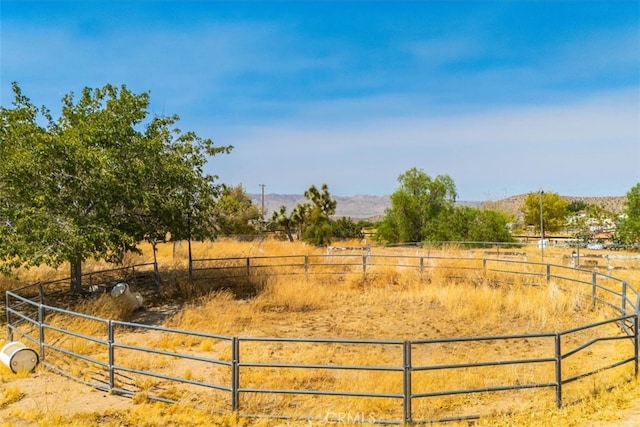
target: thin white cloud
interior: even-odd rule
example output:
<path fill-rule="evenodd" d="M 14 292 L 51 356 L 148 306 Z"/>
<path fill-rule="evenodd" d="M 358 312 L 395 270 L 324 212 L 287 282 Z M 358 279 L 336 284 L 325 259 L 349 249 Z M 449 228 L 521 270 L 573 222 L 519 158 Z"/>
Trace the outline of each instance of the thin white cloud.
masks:
<path fill-rule="evenodd" d="M 460 193 L 476 199 L 498 192 L 505 187 L 534 189 L 541 187 L 563 192 L 575 192 L 584 186 L 585 179 L 593 182 L 592 191 L 610 191 L 619 195 L 640 180 L 640 128 L 638 124 L 640 101 L 637 87 L 624 91 L 614 91 L 567 104 L 496 109 L 435 118 L 383 119 L 376 117 L 369 122 L 362 121 L 353 126 L 348 124 L 289 123 L 272 126 L 248 127 L 227 133 L 225 141 L 237 146 L 236 151 L 229 156 L 214 160 L 213 167 L 223 180 L 247 183 L 254 177 L 280 188 L 282 192 L 301 192 L 310 184 L 330 181 L 341 196 L 356 193 L 388 194 L 396 187 L 398 175 L 411 167 L 420 167 L 431 175 L 448 174 L 456 181 Z"/>
<path fill-rule="evenodd" d="M 556 64 L 551 71 L 565 77 L 581 78 L 587 76 L 601 75 L 607 72 L 610 79 L 612 72 L 618 73 L 626 71 L 637 78 L 640 68 L 640 27 L 636 26 L 632 28 L 618 28 L 599 31 L 595 33 L 583 35 L 579 38 L 571 38 L 556 46 L 544 57 L 548 63 Z"/>
<path fill-rule="evenodd" d="M 315 72 L 326 77 L 309 80 L 320 90 L 331 91 L 335 87 L 354 87 L 351 80 L 328 78 L 347 64 L 349 55 L 336 40 L 311 40 L 299 35 L 293 38 L 287 32 L 291 28 L 286 24 L 243 22 L 209 22 L 207 26 L 201 25 L 190 28 L 147 26 L 128 28 L 104 28 L 100 37 L 84 37 L 72 28 L 4 25 L 2 37 L 2 63 L 5 79 L 27 81 L 33 91 L 45 96 L 47 104 L 57 103 L 62 95 L 72 90 L 78 91 L 86 86 L 96 87 L 109 83 L 124 83 L 138 91 L 150 90 L 161 99 L 151 99 L 162 103 L 167 99 L 176 110 L 183 111 L 212 102 L 233 105 L 264 103 L 267 112 L 273 105 L 283 106 L 282 101 L 266 99 L 275 95 L 279 87 L 291 91 L 295 86 L 297 76 Z M 300 90 L 299 97 L 305 97 L 305 90 Z M 43 72 L 47 73 L 46 84 L 42 76 Z M 55 99 L 46 96 L 55 93 Z"/>
<path fill-rule="evenodd" d="M 463 19 L 437 25 L 433 31 L 396 31 L 376 43 L 349 37 L 348 31 L 309 33 L 296 22 L 274 19 L 225 21 L 213 18 L 196 19 L 193 26 L 179 27 L 166 19 L 137 26 L 100 19 L 100 32 L 87 38 L 72 16 L 45 25 L 2 21 L 2 94 L 7 93 L 10 80 L 18 80 L 37 105 L 46 104 L 55 111 L 63 94 L 87 86 L 125 83 L 136 92 L 151 90 L 152 112 L 181 115 L 182 126 L 225 145 L 236 145 L 233 154 L 214 159 L 210 169 L 228 183 L 266 183 L 272 191 L 301 193 L 311 184 L 327 182 L 341 195 L 360 193 L 387 194 L 395 189 L 397 176 L 413 165 L 433 174 L 452 175 L 461 194 L 477 199 L 509 189 L 563 186 L 566 190 L 580 189 L 593 171 L 607 168 L 590 190 L 623 192 L 640 178 L 640 98 L 637 74 L 640 70 L 638 26 L 553 35 L 543 41 L 520 39 L 517 50 L 503 35 L 512 28 L 496 19 L 497 30 L 472 14 L 462 12 Z"/>

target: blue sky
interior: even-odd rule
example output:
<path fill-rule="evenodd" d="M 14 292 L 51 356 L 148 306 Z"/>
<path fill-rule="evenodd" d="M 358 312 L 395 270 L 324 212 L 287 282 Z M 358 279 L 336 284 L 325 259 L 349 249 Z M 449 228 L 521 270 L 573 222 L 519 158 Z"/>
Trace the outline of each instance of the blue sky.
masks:
<path fill-rule="evenodd" d="M 11 82 L 16 81 L 35 104 L 47 106 L 57 115 L 63 94 L 110 83 L 151 94 L 151 114 L 179 114 L 181 128 L 214 140 L 219 145 L 234 145 L 233 153 L 212 158 L 205 171 L 219 176 L 219 183 L 242 184 L 247 192 L 279 193 L 301 194 L 311 185 L 328 184 L 331 193 L 340 197 L 360 194 L 387 195 L 398 189 L 398 175 L 415 166 L 431 176 L 448 175 L 455 181 L 460 200 L 485 201 L 543 189 L 569 196 L 622 196 L 640 180 L 640 1 L 364 2 L 112 1 L 40 2 L 3 0 L 0 5 L 0 105 L 11 106 Z"/>

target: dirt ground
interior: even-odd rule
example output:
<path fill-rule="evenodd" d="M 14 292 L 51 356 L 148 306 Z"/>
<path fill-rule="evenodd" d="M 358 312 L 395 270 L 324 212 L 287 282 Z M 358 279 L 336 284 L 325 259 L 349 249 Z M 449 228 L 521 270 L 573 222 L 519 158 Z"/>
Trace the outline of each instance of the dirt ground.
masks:
<path fill-rule="evenodd" d="M 75 414 L 99 414 L 109 410 L 121 411 L 125 412 L 133 408 L 135 404 L 131 398 L 112 394 L 98 390 L 38 367 L 36 371 L 27 377 L 16 376 L 7 378 L 0 386 L 0 390 L 12 387 L 17 387 L 23 395 L 20 399 L 12 403 L 0 406 L 0 426 L 23 427 L 36 427 L 42 425 L 39 420 L 27 421 L 22 417 L 16 417 L 15 414 L 27 413 L 32 414 L 45 413 L 49 415 L 58 414 L 68 416 Z M 579 425 L 587 427 L 636 427 L 640 425 L 640 399 L 632 402 L 630 407 L 619 412 L 619 419 L 609 421 L 575 420 Z"/>
<path fill-rule="evenodd" d="M 0 426 L 23 427 L 38 426 L 42 424 L 38 421 L 25 421 L 25 417 L 15 416 L 16 413 L 34 414 L 41 412 L 64 415 L 101 413 L 107 410 L 128 411 L 134 404 L 131 398 L 99 390 L 50 371 L 39 365 L 35 371 L 26 376 L 9 373 L 0 378 L 0 396 L 13 386 L 19 390 L 21 396 L 11 403 L 0 404 Z M 161 323 L 164 319 L 180 310 L 181 304 L 170 304 L 143 310 L 136 314 L 132 321 L 152 324 Z"/>
<path fill-rule="evenodd" d="M 619 416 L 620 418 L 614 421 L 586 421 L 584 425 L 590 427 L 638 427 L 640 424 L 640 399 L 635 401 L 634 400 L 632 407 L 624 410 L 620 411 Z"/>
<path fill-rule="evenodd" d="M 20 390 L 21 396 L 18 401 L 0 406 L 0 425 L 18 427 L 40 426 L 40 421 L 26 421 L 21 417 L 16 417 L 15 414 L 35 414 L 39 413 L 58 414 L 68 416 L 74 414 L 103 412 L 108 409 L 125 411 L 133 405 L 131 398 L 115 395 L 101 391 L 38 367 L 35 372 L 26 377 L 17 376 L 6 378 L 0 388 L 6 390 L 13 386 Z"/>

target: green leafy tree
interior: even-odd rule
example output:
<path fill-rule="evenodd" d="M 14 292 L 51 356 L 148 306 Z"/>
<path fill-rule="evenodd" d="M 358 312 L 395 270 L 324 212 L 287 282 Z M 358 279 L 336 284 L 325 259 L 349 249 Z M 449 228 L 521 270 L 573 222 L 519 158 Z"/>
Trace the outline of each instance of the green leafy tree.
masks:
<path fill-rule="evenodd" d="M 469 233 L 470 227 L 474 220 L 476 213 L 475 209 L 464 207 L 456 208 L 452 206 L 441 214 L 427 223 L 423 229 L 423 240 L 433 242 L 458 241 L 466 241 Z"/>
<path fill-rule="evenodd" d="M 545 232 L 553 232 L 558 231 L 564 227 L 566 223 L 568 202 L 558 194 L 551 192 L 533 192 L 527 194 L 523 203 L 522 212 L 524 216 L 525 223 L 533 227 L 538 232 L 540 232 L 540 207 L 542 197 L 542 219 Z"/>
<path fill-rule="evenodd" d="M 379 241 L 394 242 L 419 242 L 439 236 L 440 222 L 439 217 L 453 208 L 457 195 L 454 182 L 449 176 L 443 175 L 432 178 L 422 170 L 413 168 L 400 175 L 398 179 L 400 186 L 391 196 L 391 205 L 385 212 L 385 216 L 377 228 L 376 237 Z"/>
<path fill-rule="evenodd" d="M 216 203 L 216 223 L 218 231 L 222 234 L 228 235 L 241 234 L 252 234 L 256 233 L 256 224 L 258 224 L 261 217 L 260 211 L 245 191 L 242 185 L 234 186 L 227 186 L 223 184 L 221 190 L 220 196 Z"/>
<path fill-rule="evenodd" d="M 469 231 L 466 239 L 470 241 L 481 242 L 516 242 L 511 233 L 507 225 L 511 219 L 506 213 L 499 211 L 487 209 L 476 209 L 476 214 Z"/>
<path fill-rule="evenodd" d="M 626 195 L 624 214 L 624 218 L 618 226 L 616 232 L 615 239 L 622 244 L 635 245 L 640 243 L 640 183 L 637 183 Z"/>
<path fill-rule="evenodd" d="M 320 190 L 313 185 L 304 193 L 306 198 L 311 201 L 306 213 L 306 217 L 304 221 L 305 227 L 302 236 L 303 240 L 319 246 L 326 245 L 330 243 L 333 232 L 331 217 L 335 213 L 337 206 L 337 201 L 329 194 L 328 184 L 323 184 Z"/>
<path fill-rule="evenodd" d="M 465 206 L 456 206 L 450 210 L 444 215 L 440 215 L 431 228 L 430 241 L 455 241 L 478 242 L 513 242 L 514 239 L 509 230 L 507 225 L 510 219 L 508 215 L 499 211 L 488 209 L 482 209 Z"/>
<path fill-rule="evenodd" d="M 367 221 L 361 220 L 355 221 L 354 219 L 347 217 L 341 217 L 333 221 L 333 237 L 340 239 L 360 239 L 364 238 L 364 228 L 372 226 L 372 223 Z"/>
<path fill-rule="evenodd" d="M 82 262 L 89 258 L 119 262 L 127 251 L 134 251 L 139 242 L 145 240 L 153 242 L 166 239 L 170 232 L 173 239 L 191 235 L 206 237 L 213 232 L 210 221 L 217 189 L 215 177 L 202 173 L 207 157 L 229 152 L 232 147 L 216 147 L 210 139 L 202 139 L 192 132 L 183 132 L 175 127 L 179 117 L 153 117 L 145 124 L 148 115 L 149 93 L 135 94 L 126 88 L 109 85 L 96 89 L 85 88 L 77 100 L 72 92 L 63 98 L 61 115 L 56 121 L 48 109 L 35 107 L 14 82 L 14 100 L 11 108 L 0 107 L 0 197 L 0 268 L 6 273 L 19 266 L 30 267 L 44 264 L 56 267 L 67 261 L 71 267 L 71 290 L 82 290 L 81 273 Z"/>

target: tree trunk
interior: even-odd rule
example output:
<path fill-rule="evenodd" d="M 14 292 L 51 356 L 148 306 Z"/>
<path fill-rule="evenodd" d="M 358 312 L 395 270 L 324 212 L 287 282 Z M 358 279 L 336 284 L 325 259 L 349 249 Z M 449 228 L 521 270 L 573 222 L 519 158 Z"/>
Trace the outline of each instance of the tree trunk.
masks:
<path fill-rule="evenodd" d="M 153 239 L 152 244 L 153 251 L 154 265 L 154 278 L 156 289 L 156 294 L 159 295 L 160 291 L 160 281 L 158 268 L 157 253 L 157 241 Z"/>
<path fill-rule="evenodd" d="M 290 242 L 293 242 L 294 240 L 291 230 L 289 226 L 285 226 L 285 232 Z"/>
<path fill-rule="evenodd" d="M 82 261 L 71 261 L 71 278 L 70 289 L 71 293 L 78 294 L 82 292 Z"/>

